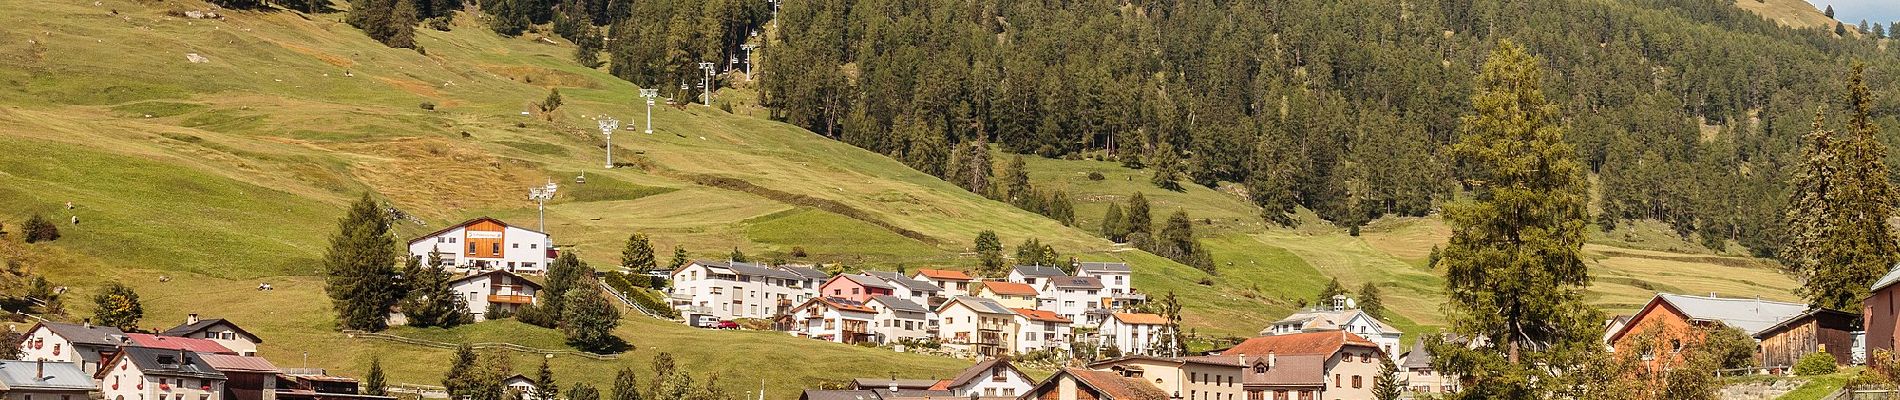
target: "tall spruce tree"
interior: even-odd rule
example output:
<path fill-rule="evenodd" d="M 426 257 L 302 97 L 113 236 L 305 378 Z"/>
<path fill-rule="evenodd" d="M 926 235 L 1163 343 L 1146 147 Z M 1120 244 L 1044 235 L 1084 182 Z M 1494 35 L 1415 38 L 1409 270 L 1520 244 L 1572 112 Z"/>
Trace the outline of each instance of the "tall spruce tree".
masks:
<path fill-rule="evenodd" d="M 473 399 L 483 390 L 483 370 L 477 355 L 467 343 L 458 346 L 450 362 L 450 368 L 445 374 L 442 384 L 451 399 Z"/>
<path fill-rule="evenodd" d="M 1812 129 L 1806 136 L 1802 163 L 1792 180 L 1793 192 L 1786 215 L 1791 242 L 1784 249 L 1783 257 L 1806 284 L 1799 291 L 1813 305 L 1833 309 L 1857 309 L 1872 283 L 1900 260 L 1900 250 L 1888 221 L 1894 214 L 1894 189 L 1889 180 L 1885 146 L 1879 137 L 1880 128 L 1871 121 L 1873 98 L 1864 81 L 1864 65 L 1856 63 L 1848 76 L 1848 103 L 1852 110 L 1844 133 L 1825 128 L 1823 116 L 1817 113 Z"/>
<path fill-rule="evenodd" d="M 332 237 L 323 261 L 326 280 L 326 291 L 337 314 L 338 324 L 341 328 L 368 331 L 379 331 L 386 328 L 389 311 L 403 296 L 406 289 L 400 281 L 395 265 L 398 261 L 397 248 L 387 213 L 366 192 L 338 223 L 338 232 Z"/>
<path fill-rule="evenodd" d="M 621 255 L 621 267 L 627 271 L 636 273 L 655 269 L 656 265 L 651 243 L 646 234 L 636 233 L 629 237 Z"/>
<path fill-rule="evenodd" d="M 449 328 L 472 322 L 472 318 L 468 313 L 466 299 L 450 285 L 450 273 L 437 262 L 433 260 L 424 266 L 417 258 L 411 257 L 404 269 L 403 275 L 411 289 L 402 302 L 402 310 L 409 326 Z"/>
<path fill-rule="evenodd" d="M 563 315 L 567 293 L 571 291 L 592 291 L 590 287 L 583 286 L 583 280 L 592 274 L 593 270 L 580 260 L 570 251 L 564 251 L 556 261 L 550 264 L 547 274 L 547 281 L 542 291 L 543 299 L 541 307 L 546 314 L 557 320 Z"/>
<path fill-rule="evenodd" d="M 979 233 L 974 242 L 974 250 L 978 256 L 982 275 L 990 277 L 997 277 L 1004 268 L 1002 254 L 1002 243 L 994 231 L 986 230 Z"/>
<path fill-rule="evenodd" d="M 642 400 L 641 389 L 639 385 L 635 371 L 631 368 L 622 367 L 616 374 L 613 384 L 610 400 Z M 655 362 L 660 361 L 656 355 Z M 664 355 L 667 353 L 660 353 Z"/>
<path fill-rule="evenodd" d="M 387 395 L 387 386 L 385 374 L 380 361 L 380 357 L 373 356 L 369 370 L 362 385 L 363 394 L 375 396 L 383 396 Z"/>
<path fill-rule="evenodd" d="M 1410 382 L 1401 380 L 1396 365 L 1387 357 L 1378 357 L 1381 363 L 1379 373 L 1374 379 L 1372 390 L 1372 400 L 1399 400 Z"/>
<path fill-rule="evenodd" d="M 1128 224 L 1120 206 L 1118 203 L 1111 203 L 1108 205 L 1101 223 L 1101 232 L 1104 237 L 1112 241 L 1119 242 L 1125 241 L 1128 233 Z"/>
<path fill-rule="evenodd" d="M 571 387 L 567 394 L 566 400 L 600 400 L 601 395 L 598 389 L 584 383 L 580 383 Z"/>
<path fill-rule="evenodd" d="M 1153 222 L 1149 203 L 1142 193 L 1136 192 L 1128 199 L 1126 230 L 1129 234 L 1136 234 L 1151 235 L 1153 232 Z"/>
<path fill-rule="evenodd" d="M 560 393 L 559 385 L 554 376 L 550 363 L 550 358 L 546 357 L 542 357 L 535 379 L 535 385 L 533 394 L 536 399 L 547 400 L 558 400 Z"/>
<path fill-rule="evenodd" d="M 1030 208 L 1024 206 L 1029 198 L 1034 197 L 1034 191 L 1029 179 L 1026 163 L 1022 155 L 1014 155 L 1005 166 L 1001 180 L 1000 194 L 1003 201 L 1026 209 Z"/>
<path fill-rule="evenodd" d="M 683 266 L 690 261 L 687 253 L 681 244 L 674 247 L 673 255 L 669 263 L 669 270 L 675 270 Z"/>
<path fill-rule="evenodd" d="M 1578 383 L 1566 371 L 1575 369 L 1601 348 L 1598 313 L 1583 303 L 1582 289 L 1590 280 L 1580 252 L 1588 222 L 1585 168 L 1564 138 L 1565 128 L 1557 107 L 1543 97 L 1541 62 L 1516 43 L 1503 39 L 1482 66 L 1471 101 L 1474 112 L 1459 119 L 1460 140 L 1450 152 L 1464 168 L 1465 184 L 1471 188 L 1472 197 L 1447 206 L 1446 219 L 1454 232 L 1439 264 L 1446 266 L 1447 303 L 1445 307 L 1450 333 L 1463 337 L 1487 339 L 1469 347 L 1429 337 L 1435 366 L 1448 375 L 1467 377 L 1465 389 L 1453 397 L 1469 399 L 1548 399 Z"/>
<path fill-rule="evenodd" d="M 1071 226 L 1075 224 L 1074 206 L 1066 191 L 1058 190 L 1050 194 L 1049 198 L 1044 203 L 1045 215 L 1061 223 L 1066 226 Z"/>
<path fill-rule="evenodd" d="M 1384 317 L 1385 311 L 1379 288 L 1371 282 L 1367 282 L 1362 285 L 1357 294 L 1356 299 L 1356 304 L 1360 310 L 1374 317 Z"/>

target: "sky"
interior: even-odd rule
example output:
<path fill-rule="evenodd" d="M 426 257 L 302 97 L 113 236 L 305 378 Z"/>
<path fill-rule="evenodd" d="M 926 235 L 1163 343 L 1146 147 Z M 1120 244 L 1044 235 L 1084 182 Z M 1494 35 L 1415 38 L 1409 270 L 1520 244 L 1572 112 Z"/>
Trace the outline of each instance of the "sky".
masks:
<path fill-rule="evenodd" d="M 1831 4 L 1836 11 L 1836 18 L 1849 24 L 1855 24 L 1864 19 L 1871 23 L 1876 22 L 1886 24 L 1896 21 L 1900 21 L 1900 0 L 1807 0 L 1819 9 Z"/>

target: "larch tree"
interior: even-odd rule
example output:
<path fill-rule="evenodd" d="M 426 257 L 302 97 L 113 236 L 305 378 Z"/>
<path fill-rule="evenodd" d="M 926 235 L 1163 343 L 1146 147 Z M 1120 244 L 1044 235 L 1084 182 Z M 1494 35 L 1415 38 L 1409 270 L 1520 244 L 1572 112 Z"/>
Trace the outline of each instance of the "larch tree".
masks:
<path fill-rule="evenodd" d="M 1485 340 L 1471 347 L 1428 338 L 1436 367 L 1448 375 L 1465 376 L 1468 384 L 1455 398 L 1529 399 L 1547 398 L 1574 385 L 1566 371 L 1583 364 L 1592 353 L 1601 351 L 1599 314 L 1583 302 L 1583 288 L 1590 280 L 1580 252 L 1588 223 L 1586 170 L 1564 138 L 1565 128 L 1557 107 L 1543 97 L 1541 62 L 1516 43 L 1503 39 L 1482 66 L 1471 101 L 1474 111 L 1459 119 L 1460 139 L 1450 150 L 1463 168 L 1464 184 L 1472 190 L 1470 198 L 1448 205 L 1445 214 L 1453 233 L 1439 263 L 1446 268 L 1447 302 L 1444 307 L 1450 334 Z"/>
<path fill-rule="evenodd" d="M 341 328 L 375 332 L 385 329 L 391 307 L 396 305 L 406 291 L 395 266 L 398 261 L 397 246 L 391 231 L 391 222 L 386 212 L 366 192 L 338 223 L 338 232 L 332 236 L 329 248 L 323 259 L 326 282 L 325 289 L 337 314 L 338 324 Z"/>
<path fill-rule="evenodd" d="M 1900 249 L 1888 220 L 1893 217 L 1895 191 L 1889 180 L 1885 146 L 1879 137 L 1880 128 L 1871 121 L 1873 98 L 1864 81 L 1864 65 L 1855 64 L 1848 78 L 1848 102 L 1852 110 L 1844 132 L 1825 128 L 1823 114 L 1817 113 L 1810 132 L 1806 135 L 1802 161 L 1792 180 L 1793 192 L 1786 213 L 1790 242 L 1783 250 L 1783 258 L 1805 284 L 1799 291 L 1812 305 L 1833 309 L 1850 310 L 1858 308 L 1873 282 L 1900 260 Z"/>

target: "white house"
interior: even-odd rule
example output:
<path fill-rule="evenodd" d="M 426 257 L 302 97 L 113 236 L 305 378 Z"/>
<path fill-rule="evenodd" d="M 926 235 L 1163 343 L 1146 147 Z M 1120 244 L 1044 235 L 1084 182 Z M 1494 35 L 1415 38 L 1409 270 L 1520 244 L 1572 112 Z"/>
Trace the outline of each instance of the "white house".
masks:
<path fill-rule="evenodd" d="M 487 320 L 486 312 L 492 307 L 513 313 L 523 304 L 537 304 L 536 296 L 542 286 L 522 276 L 503 270 L 492 270 L 485 272 L 479 272 L 450 281 L 449 284 L 455 292 L 464 295 L 469 314 L 477 321 Z"/>
<path fill-rule="evenodd" d="M 741 318 L 772 318 L 782 314 L 788 314 L 793 307 L 816 297 L 817 287 L 809 277 L 785 269 L 739 262 L 695 260 L 671 272 L 672 283 L 671 294 L 681 312 L 688 315 L 707 315 L 726 320 Z"/>
<path fill-rule="evenodd" d="M 1025 284 L 1035 287 L 1039 287 L 1049 278 L 1070 276 L 1065 272 L 1056 266 L 1045 266 L 1033 265 L 1031 266 L 1018 266 L 1012 269 L 1006 278 L 1008 282 Z"/>
<path fill-rule="evenodd" d="M 856 343 L 874 340 L 872 329 L 872 325 L 879 313 L 866 305 L 842 298 L 826 297 L 816 297 L 792 309 L 793 332 L 801 336 L 840 343 Z"/>
<path fill-rule="evenodd" d="M 921 269 L 912 275 L 913 279 L 926 282 L 936 286 L 942 290 L 941 295 L 947 297 L 970 295 L 970 284 L 976 280 L 962 271 L 929 269 Z"/>
<path fill-rule="evenodd" d="M 942 289 L 932 283 L 913 279 L 897 272 L 879 271 L 865 271 L 861 274 L 872 276 L 888 283 L 894 287 L 894 295 L 898 296 L 919 304 L 929 304 L 932 297 L 941 296 Z"/>
<path fill-rule="evenodd" d="M 802 278 L 801 286 L 815 288 L 830 279 L 831 275 L 813 267 L 801 265 L 779 265 L 772 267 L 798 276 Z"/>
<path fill-rule="evenodd" d="M 929 338 L 936 331 L 937 321 L 933 312 L 923 305 L 897 296 L 880 295 L 873 297 L 866 305 L 876 312 L 871 329 L 879 342 L 889 343 L 901 339 L 910 339 L 917 340 Z"/>
<path fill-rule="evenodd" d="M 952 392 L 956 398 L 970 398 L 974 396 L 985 398 L 1012 398 L 1028 393 L 1037 383 L 1006 360 L 998 358 L 990 358 L 965 369 L 952 379 L 941 383 L 931 389 L 946 390 Z"/>
<path fill-rule="evenodd" d="M 104 399 L 222 400 L 226 376 L 209 365 L 196 353 L 179 350 L 171 350 L 132 346 L 125 346 L 103 363 L 103 367 L 93 377 L 99 381 Z"/>
<path fill-rule="evenodd" d="M 164 331 L 162 335 L 167 336 L 206 339 L 217 343 L 243 356 L 255 356 L 257 352 L 257 346 L 262 343 L 262 339 L 227 320 L 218 318 L 201 320 L 197 313 L 190 313 L 184 324 Z"/>
<path fill-rule="evenodd" d="M 67 362 L 77 365 L 85 372 L 90 373 L 99 369 L 104 357 L 114 352 L 117 347 L 129 343 L 127 335 L 118 328 L 48 321 L 39 323 L 28 329 L 20 342 L 21 360 L 41 360 Z"/>
<path fill-rule="evenodd" d="M 533 274 L 544 273 L 555 257 L 556 252 L 548 235 L 542 232 L 509 225 L 502 221 L 488 217 L 480 217 L 427 234 L 409 241 L 407 245 L 410 256 L 417 257 L 426 262 L 435 257 L 442 265 L 459 269 L 480 270 L 494 269 Z"/>
<path fill-rule="evenodd" d="M 1114 313 L 1097 327 L 1098 349 L 1113 346 L 1125 355 L 1152 355 L 1156 344 L 1168 339 L 1166 329 L 1167 319 L 1159 315 L 1138 313 Z"/>
<path fill-rule="evenodd" d="M 1093 308 L 1102 308 L 1104 296 L 1103 285 L 1097 277 L 1068 277 L 1047 277 L 1044 284 L 1038 291 L 1038 309 L 1053 312 L 1071 321 L 1082 320 L 1086 321 L 1087 311 Z"/>
<path fill-rule="evenodd" d="M 1062 317 L 1051 311 L 1024 309 L 1012 309 L 1015 313 L 1013 320 L 1016 340 L 1013 346 L 1013 352 L 1020 354 L 1043 350 L 1056 350 L 1067 352 L 1072 338 L 1072 321 Z"/>
<path fill-rule="evenodd" d="M 1124 263 L 1090 262 L 1077 263 L 1076 276 L 1097 278 L 1102 284 L 1104 292 L 1104 308 L 1117 311 L 1127 311 L 1131 306 L 1147 301 L 1146 295 L 1138 292 L 1132 287 L 1132 270 L 1128 264 Z"/>
<path fill-rule="evenodd" d="M 1402 352 L 1401 341 L 1402 332 L 1390 325 L 1357 308 L 1352 300 L 1342 295 L 1335 295 L 1329 304 L 1301 311 L 1279 320 L 1260 332 L 1262 336 L 1342 330 L 1354 333 L 1378 345 L 1383 353 L 1397 361 L 1397 356 Z"/>
<path fill-rule="evenodd" d="M 1015 331 L 1014 324 L 1015 312 L 991 299 L 971 296 L 958 296 L 947 300 L 936 312 L 940 320 L 938 337 L 946 347 L 980 356 L 991 357 L 1006 354 L 1013 348 L 1011 338 Z"/>
<path fill-rule="evenodd" d="M 517 374 L 504 379 L 502 383 L 504 390 L 509 393 L 519 393 L 522 400 L 541 400 L 536 394 L 538 389 L 534 381 L 524 375 Z M 509 396 L 504 396 L 504 398 L 514 398 Z"/>

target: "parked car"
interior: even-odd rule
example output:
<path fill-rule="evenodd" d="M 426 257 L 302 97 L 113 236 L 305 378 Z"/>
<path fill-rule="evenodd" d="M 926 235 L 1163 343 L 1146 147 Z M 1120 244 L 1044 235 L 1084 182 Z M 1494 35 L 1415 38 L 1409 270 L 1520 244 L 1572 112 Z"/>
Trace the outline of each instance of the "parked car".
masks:
<path fill-rule="evenodd" d="M 734 321 L 730 320 L 725 320 L 718 322 L 716 329 L 737 329 L 740 327 L 739 324 Z"/>
<path fill-rule="evenodd" d="M 691 326 L 702 328 L 716 328 L 720 323 L 716 316 L 703 314 L 697 314 L 691 316 L 689 320 Z"/>

